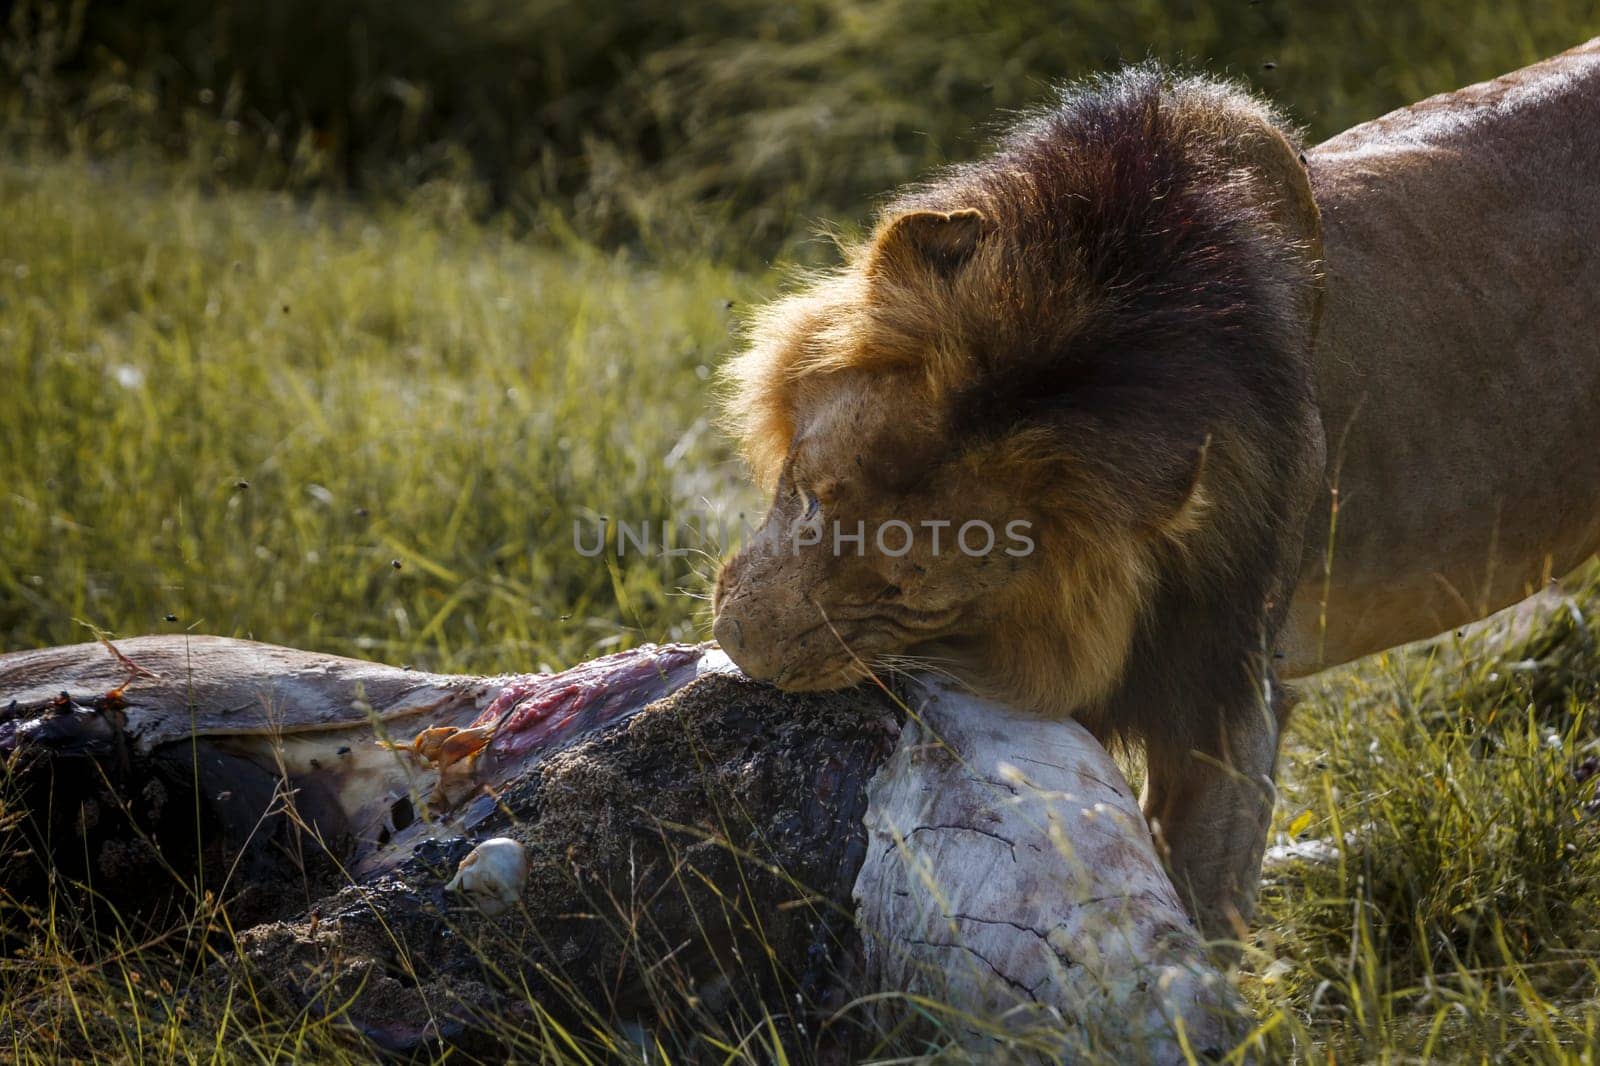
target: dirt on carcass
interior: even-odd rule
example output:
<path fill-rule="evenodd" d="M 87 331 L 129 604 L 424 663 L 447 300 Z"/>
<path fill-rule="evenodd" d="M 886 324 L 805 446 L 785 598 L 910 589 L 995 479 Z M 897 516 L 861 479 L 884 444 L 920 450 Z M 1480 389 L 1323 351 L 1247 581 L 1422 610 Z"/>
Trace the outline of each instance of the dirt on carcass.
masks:
<path fill-rule="evenodd" d="M 293 920 L 262 925 L 239 936 L 241 954 L 230 972 L 289 1005 L 340 1014 L 369 1038 L 390 1049 L 414 1049 L 438 1041 L 489 1051 L 545 1013 L 568 1024 L 590 1020 L 610 1025 L 769 1011 L 797 1030 L 817 1035 L 821 1018 L 839 1006 L 857 950 L 849 894 L 864 854 L 866 784 L 892 748 L 899 721 L 891 701 L 868 691 L 798 696 L 729 676 L 710 675 L 501 784 L 494 813 L 473 828 L 472 837 L 509 836 L 525 846 L 532 871 L 518 908 L 488 919 L 443 888 L 474 841 L 464 838 L 425 841 L 391 873 L 340 890 Z"/>

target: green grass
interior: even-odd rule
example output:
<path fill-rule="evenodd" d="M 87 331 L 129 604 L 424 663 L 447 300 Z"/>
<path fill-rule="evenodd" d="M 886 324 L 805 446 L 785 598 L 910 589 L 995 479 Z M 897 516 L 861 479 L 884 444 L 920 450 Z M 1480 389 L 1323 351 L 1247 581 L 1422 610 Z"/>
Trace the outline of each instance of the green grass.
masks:
<path fill-rule="evenodd" d="M 1282 1012 L 1303 1043 L 1340 1061 L 1590 1062 L 1600 1039 L 1600 822 L 1596 821 L 1595 782 L 1574 771 L 1600 747 L 1596 718 L 1600 658 L 1593 628 L 1600 596 L 1591 582 L 1570 603 L 1522 634 L 1476 632 L 1431 648 L 1382 656 L 1314 683 L 1292 734 L 1278 832 L 1344 843 L 1328 863 L 1296 863 L 1267 881 L 1257 954 L 1245 983 L 1263 1006 Z"/>
<path fill-rule="evenodd" d="M 88 624 L 119 634 L 196 629 L 450 670 L 486 672 L 566 664 L 626 643 L 701 636 L 704 558 L 623 558 L 615 569 L 572 550 L 572 523 L 596 513 L 662 519 L 704 497 L 748 503 L 723 445 L 708 424 L 706 373 L 730 347 L 730 305 L 771 292 L 772 278 L 743 276 L 688 256 L 654 266 L 576 243 L 536 248 L 441 213 L 292 203 L 258 193 L 213 196 L 62 160 L 0 169 L 0 641 L 6 649 L 89 639 Z M 1479 635 L 1426 652 L 1387 656 L 1314 683 L 1290 745 L 1278 832 L 1345 842 L 1330 863 L 1297 863 L 1272 877 L 1242 981 L 1278 1051 L 1317 1061 L 1586 1062 L 1600 1035 L 1600 861 L 1591 782 L 1579 783 L 1573 769 L 1597 744 L 1594 591 L 1511 643 Z M 45 916 L 19 955 L 0 964 L 0 1015 L 37 1020 L 61 1039 L 28 1039 L 6 1050 L 23 1062 L 45 1062 L 87 1051 L 134 1062 L 251 1061 L 362 1056 L 331 1024 L 255 1012 L 243 987 L 228 1010 L 182 1025 L 162 1007 L 191 971 L 203 930 L 222 916 L 205 908 L 170 942 L 88 946 Z M 525 1048 L 555 1055 L 553 1030 Z M 764 1059 L 759 1040 L 733 1059 Z"/>
<path fill-rule="evenodd" d="M 589 543 L 598 515 L 635 523 L 681 517 L 701 499 L 737 500 L 738 473 L 708 422 L 705 378 L 729 343 L 730 306 L 752 289 L 747 280 L 698 260 L 651 267 L 575 244 L 535 250 L 465 222 L 441 222 L 416 211 L 364 211 L 239 194 L 220 198 L 97 175 L 79 165 L 0 168 L 0 496 L 0 644 L 11 647 L 89 639 L 84 621 L 124 633 L 190 629 L 237 634 L 436 668 L 486 672 L 573 661 L 646 639 L 695 639 L 700 633 L 689 592 L 705 559 L 621 556 L 617 572 L 573 550 L 575 521 Z"/>

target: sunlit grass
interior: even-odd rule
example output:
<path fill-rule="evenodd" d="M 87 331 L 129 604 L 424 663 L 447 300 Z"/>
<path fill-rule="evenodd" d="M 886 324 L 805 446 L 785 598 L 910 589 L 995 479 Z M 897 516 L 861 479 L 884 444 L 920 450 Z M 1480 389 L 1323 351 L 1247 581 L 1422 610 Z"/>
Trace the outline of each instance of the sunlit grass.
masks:
<path fill-rule="evenodd" d="M 1296 837 L 1330 843 L 1322 861 L 1295 861 L 1276 867 L 1265 887 L 1258 945 L 1245 985 L 1262 1005 L 1283 1013 L 1305 1050 L 1315 1047 L 1341 1061 L 1590 1061 L 1600 1023 L 1600 851 L 1593 768 L 1583 766 L 1600 748 L 1594 701 L 1600 666 L 1596 640 L 1596 589 L 1593 584 L 1569 601 L 1551 601 L 1531 623 L 1492 625 L 1433 647 L 1380 657 L 1311 685 L 1312 694 L 1294 729 L 1278 816 L 1282 843 Z"/>
<path fill-rule="evenodd" d="M 197 629 L 446 670 L 485 672 L 567 664 L 626 643 L 699 636 L 702 557 L 589 559 L 572 548 L 574 520 L 674 520 L 706 497 L 735 507 L 749 499 L 708 419 L 706 374 L 728 350 L 736 305 L 771 288 L 693 255 L 648 263 L 572 241 L 530 247 L 450 212 L 288 203 L 256 193 L 217 195 L 58 161 L 0 171 L 0 648 L 89 640 L 88 623 L 121 634 Z M 1522 635 L 1472 634 L 1429 650 L 1386 656 L 1312 683 L 1291 738 L 1277 825 L 1282 838 L 1327 839 L 1328 859 L 1275 867 L 1241 980 L 1274 1053 L 1315 1061 L 1589 1062 L 1599 1034 L 1600 868 L 1593 780 L 1575 772 L 1596 749 L 1596 594 L 1591 590 Z M 0 1058 L 35 1064 L 82 1058 L 146 1062 L 367 1061 L 371 1052 L 335 1021 L 282 1009 L 242 979 L 191 997 L 205 961 L 230 943 L 226 911 L 201 899 L 185 925 L 160 938 L 107 927 L 90 931 L 64 901 L 40 914 L 3 913 L 14 953 L 0 963 Z M 626 1060 L 693 1061 L 686 1048 L 733 1062 L 805 1061 L 806 1050 L 769 1017 L 714 1024 L 676 1004 L 688 1032 L 565 1028 L 536 1003 L 509 1038 L 521 1059 L 574 1062 Z M 886 1042 L 884 1056 L 924 1050 Z"/>
<path fill-rule="evenodd" d="M 446 224 L 416 213 L 297 205 L 251 194 L 219 198 L 100 177 L 78 165 L 0 169 L 0 647 L 89 640 L 83 621 L 123 634 L 194 628 L 426 666 L 487 672 L 570 662 L 645 639 L 692 639 L 700 632 L 692 608 L 703 556 L 586 558 L 574 548 L 575 522 L 589 544 L 599 517 L 632 524 L 678 522 L 704 499 L 737 500 L 737 476 L 708 420 L 706 376 L 729 344 L 730 307 L 751 285 L 701 260 L 649 267 L 578 244 L 535 250 L 464 222 Z"/>

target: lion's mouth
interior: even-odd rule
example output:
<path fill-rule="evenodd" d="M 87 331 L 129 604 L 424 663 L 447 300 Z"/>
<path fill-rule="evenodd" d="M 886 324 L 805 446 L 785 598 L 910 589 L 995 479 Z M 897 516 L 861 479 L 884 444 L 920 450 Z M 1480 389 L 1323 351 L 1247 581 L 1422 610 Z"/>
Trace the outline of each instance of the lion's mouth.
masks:
<path fill-rule="evenodd" d="M 900 603 L 836 603 L 827 606 L 812 597 L 810 623 L 786 629 L 760 617 L 760 606 L 744 605 L 733 611 L 731 601 L 719 605 L 714 631 L 729 655 L 748 675 L 790 691 L 823 691 L 852 687 L 884 669 L 902 667 L 917 649 L 948 638 L 960 627 L 961 607 L 919 608 Z"/>
<path fill-rule="evenodd" d="M 832 643 L 825 658 L 819 655 L 820 661 L 787 663 L 771 680 L 775 685 L 789 691 L 824 691 L 851 687 L 888 670 L 900 669 L 915 659 L 915 650 L 947 637 L 960 612 L 955 609 L 937 612 L 912 612 L 902 609 L 894 617 L 879 611 L 853 618 L 830 617 L 790 637 L 786 642 L 795 649 L 815 648 L 818 641 Z"/>
<path fill-rule="evenodd" d="M 785 669 L 771 682 L 779 688 L 791 692 L 805 692 L 832 691 L 850 688 L 873 676 L 874 670 L 864 662 L 852 661 L 836 668 L 815 673 L 809 673 L 802 667 Z"/>

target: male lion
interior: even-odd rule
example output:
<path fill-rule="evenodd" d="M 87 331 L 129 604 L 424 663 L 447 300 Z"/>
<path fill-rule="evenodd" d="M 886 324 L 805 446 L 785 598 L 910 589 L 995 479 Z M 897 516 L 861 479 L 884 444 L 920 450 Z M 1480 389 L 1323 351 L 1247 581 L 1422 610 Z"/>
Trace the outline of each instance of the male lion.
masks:
<path fill-rule="evenodd" d="M 762 532 L 721 570 L 715 594 L 716 636 L 745 672 L 795 690 L 849 686 L 877 667 L 929 664 L 1019 707 L 1078 718 L 1101 736 L 1143 740 L 1149 757 L 1145 809 L 1204 931 L 1237 935 L 1252 912 L 1280 735 L 1291 701 L 1274 678 L 1298 676 L 1481 617 L 1579 564 L 1600 546 L 1600 40 L 1503 78 L 1426 101 L 1351 130 L 1302 156 L 1275 113 L 1235 87 L 1144 66 L 1073 89 L 1006 135 L 995 153 L 897 197 L 843 267 L 762 311 L 730 371 L 732 411 L 756 478 L 776 495 Z"/>

